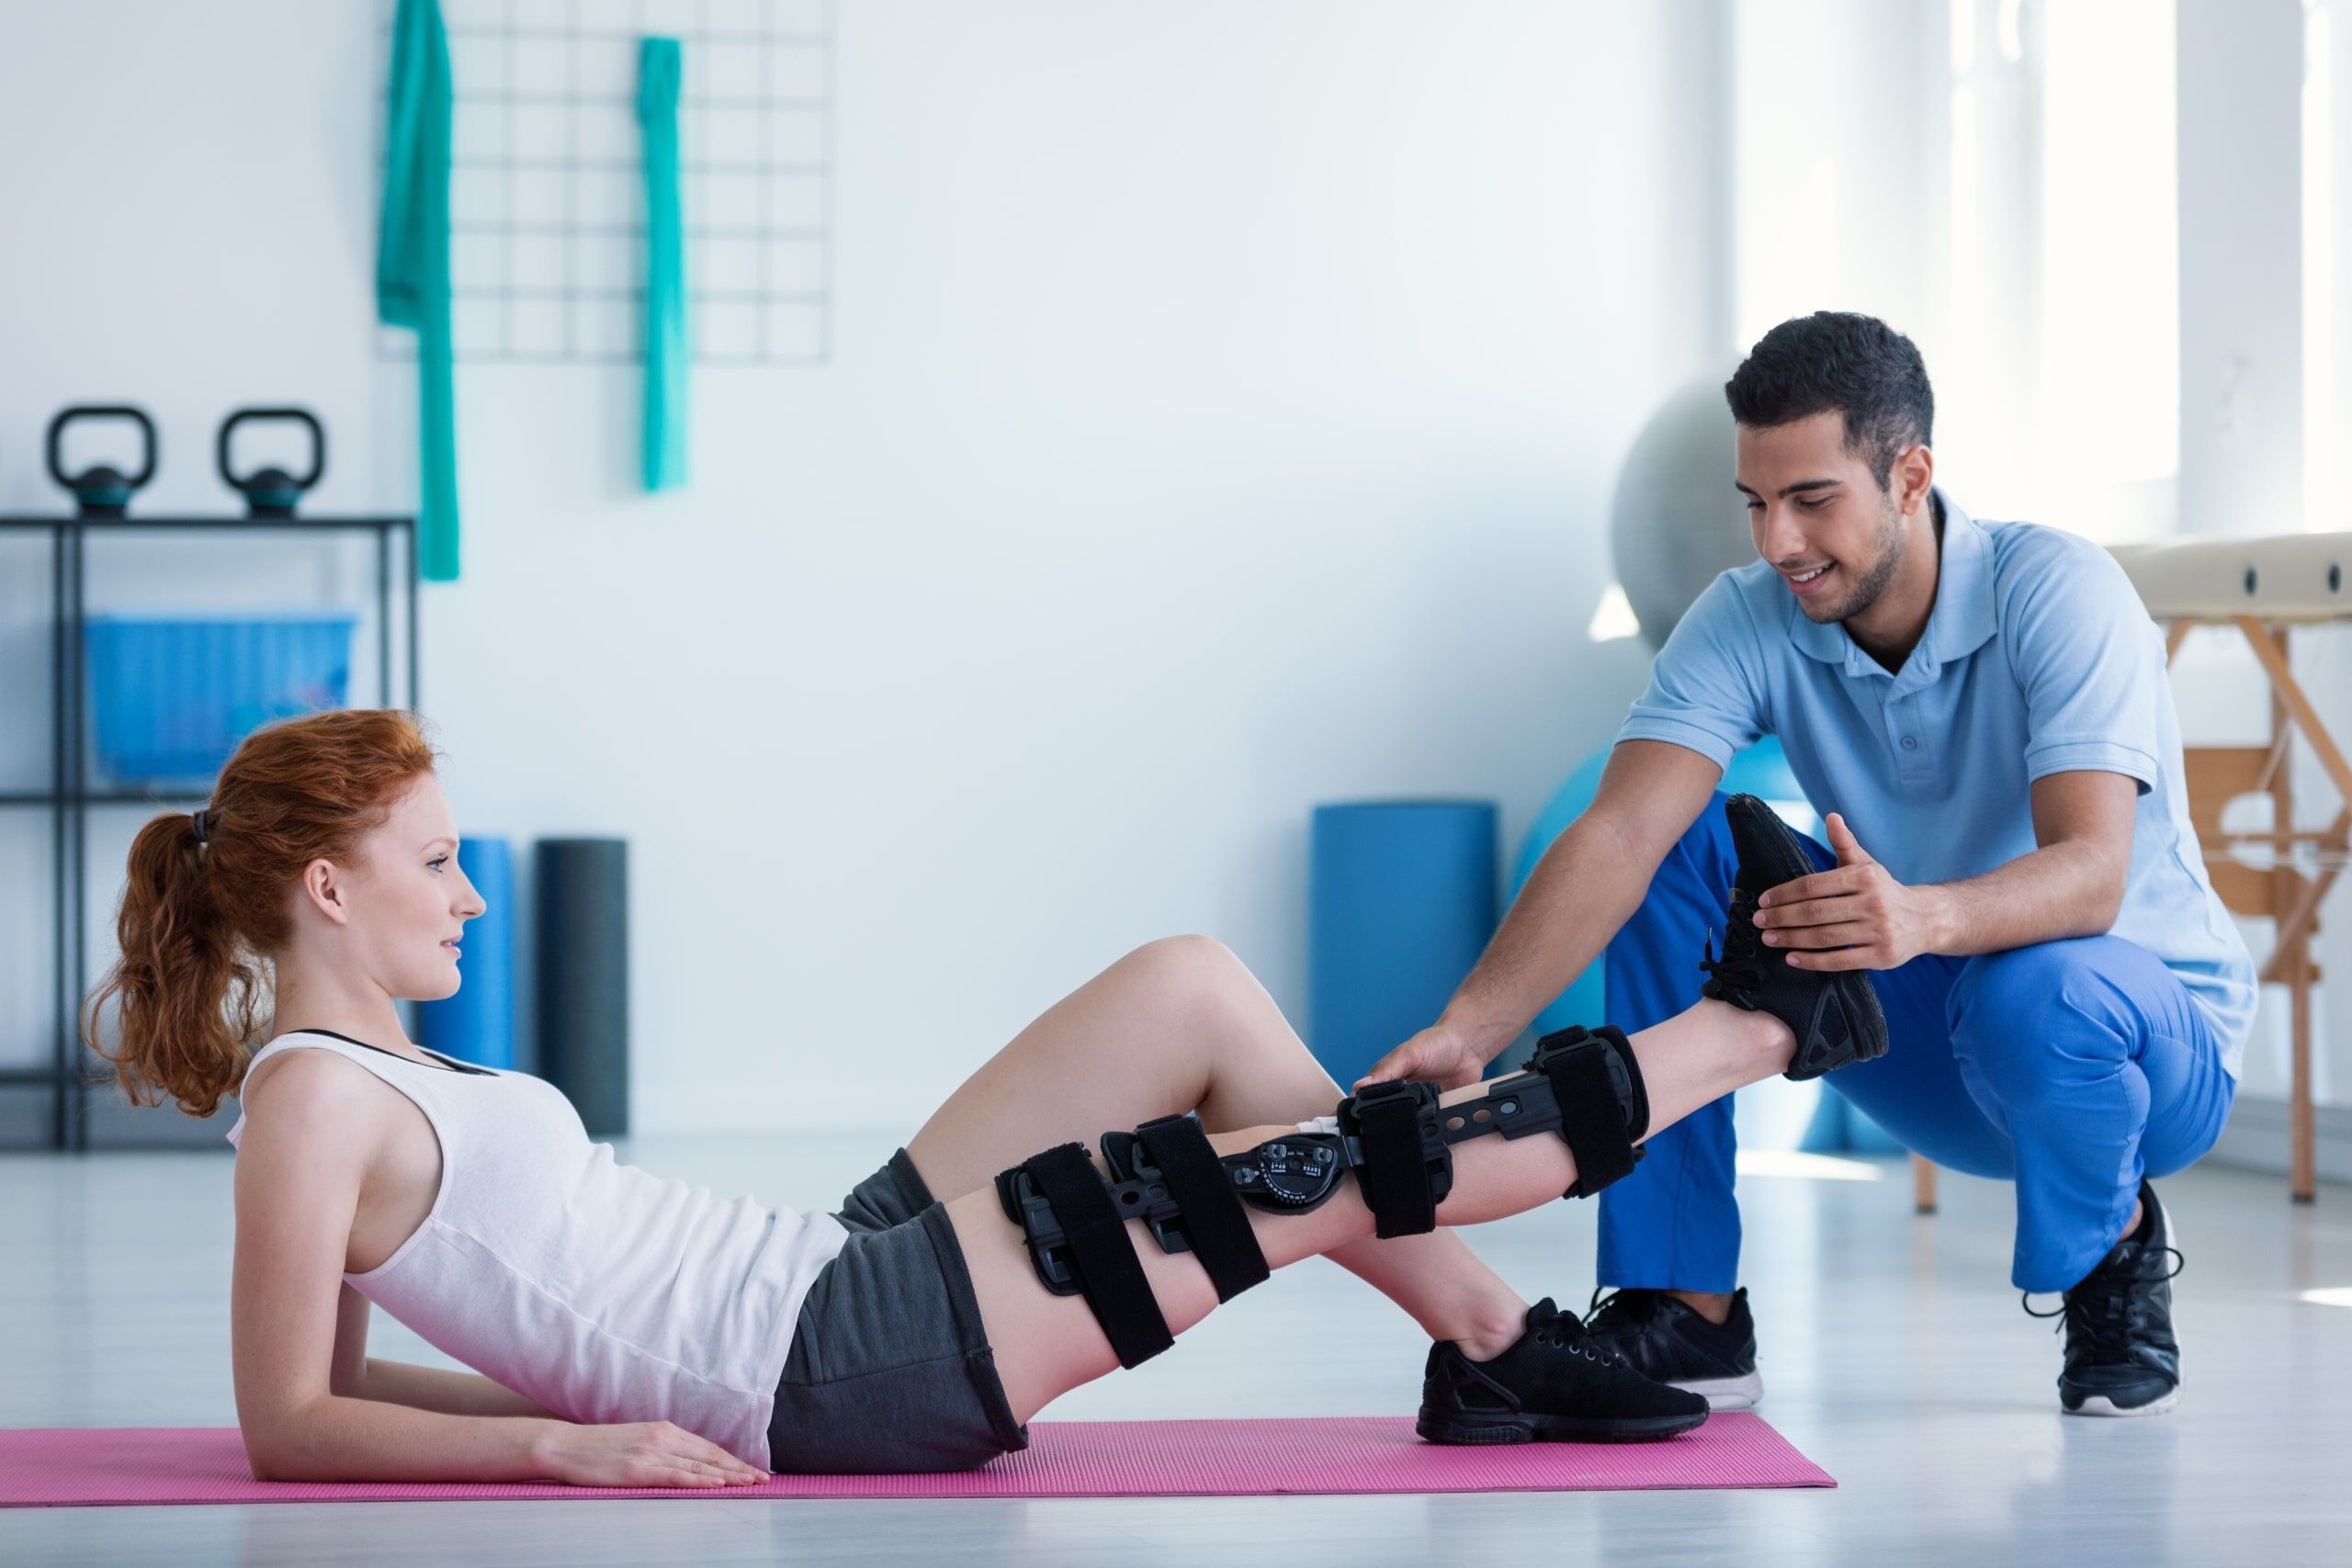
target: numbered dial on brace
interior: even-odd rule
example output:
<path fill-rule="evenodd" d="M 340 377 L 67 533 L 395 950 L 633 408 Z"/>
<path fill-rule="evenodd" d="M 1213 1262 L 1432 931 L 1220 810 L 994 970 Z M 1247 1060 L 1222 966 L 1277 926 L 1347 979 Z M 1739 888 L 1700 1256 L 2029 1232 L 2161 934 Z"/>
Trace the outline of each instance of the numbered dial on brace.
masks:
<path fill-rule="evenodd" d="M 1316 1206 L 1330 1194 L 1341 1170 L 1337 1139 L 1326 1134 L 1302 1134 L 1260 1145 L 1252 1153 L 1255 1163 L 1239 1167 L 1232 1171 L 1235 1187 L 1246 1199 L 1263 1207 L 1305 1209 Z"/>

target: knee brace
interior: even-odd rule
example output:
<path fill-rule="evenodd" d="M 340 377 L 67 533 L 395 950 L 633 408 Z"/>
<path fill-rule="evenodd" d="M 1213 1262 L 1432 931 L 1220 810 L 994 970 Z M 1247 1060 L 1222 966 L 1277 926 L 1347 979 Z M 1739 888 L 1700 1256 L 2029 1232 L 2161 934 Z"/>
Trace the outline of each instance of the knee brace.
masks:
<path fill-rule="evenodd" d="M 1639 1068 L 1621 1031 L 1570 1029 L 1544 1037 L 1523 1070 L 1491 1082 L 1482 1098 L 1443 1106 L 1433 1085 L 1395 1081 L 1374 1084 L 1340 1103 L 1333 1131 L 1289 1134 L 1244 1152 L 1219 1156 L 1192 1116 L 1167 1117 L 1102 1139 L 1107 1181 L 1079 1144 L 1061 1145 L 999 1175 L 996 1188 L 1007 1219 L 1023 1227 L 1039 1279 L 1053 1294 L 1082 1294 L 1125 1367 L 1134 1367 L 1173 1343 L 1125 1231 L 1127 1219 L 1142 1219 L 1164 1253 L 1190 1251 L 1203 1263 L 1222 1302 L 1268 1277 L 1245 1207 L 1294 1214 L 1319 1208 L 1352 1171 L 1382 1238 L 1435 1229 L 1435 1210 L 1452 1190 L 1451 1145 L 1494 1132 L 1511 1139 L 1551 1131 L 1567 1142 L 1579 1174 L 1564 1197 L 1589 1196 L 1629 1173 L 1644 1153 L 1635 1143 L 1648 1132 L 1648 1105 Z"/>
<path fill-rule="evenodd" d="M 1058 1145 L 998 1175 L 996 1188 L 1006 1217 L 1023 1227 L 1039 1279 L 1056 1295 L 1081 1294 L 1125 1368 L 1132 1368 L 1174 1343 L 1129 1240 L 1125 1221 L 1142 1219 L 1164 1253 L 1190 1252 L 1203 1264 L 1222 1303 L 1267 1278 L 1270 1272 L 1236 1187 L 1196 1119 L 1182 1113 L 1146 1122 L 1132 1133 L 1106 1132 L 1100 1143 L 1112 1178 L 1106 1181 L 1078 1142 Z"/>
<path fill-rule="evenodd" d="M 1451 1145 L 1492 1132 L 1510 1139 L 1555 1132 L 1569 1146 L 1578 1175 L 1563 1197 L 1588 1197 L 1629 1174 L 1645 1152 L 1636 1143 L 1648 1132 L 1649 1110 L 1638 1065 L 1622 1031 L 1606 1026 L 1597 1032 L 1572 1027 L 1544 1037 L 1522 1070 L 1493 1081 L 1480 1099 L 1442 1105 L 1435 1085 L 1406 1082 L 1375 1083 L 1339 1106 L 1334 1135 L 1338 1146 L 1330 1165 L 1354 1170 L 1379 1237 L 1420 1234 L 1435 1228 L 1435 1207 L 1451 1192 Z M 1329 1189 L 1280 1195 L 1290 1213 L 1312 1209 L 1330 1196 Z M 1254 1182 L 1236 1172 L 1247 1196 L 1253 1185 L 1270 1190 L 1279 1185 L 1267 1171 Z M 1292 1140 L 1280 1140 L 1228 1160 L 1247 1161 Z"/>

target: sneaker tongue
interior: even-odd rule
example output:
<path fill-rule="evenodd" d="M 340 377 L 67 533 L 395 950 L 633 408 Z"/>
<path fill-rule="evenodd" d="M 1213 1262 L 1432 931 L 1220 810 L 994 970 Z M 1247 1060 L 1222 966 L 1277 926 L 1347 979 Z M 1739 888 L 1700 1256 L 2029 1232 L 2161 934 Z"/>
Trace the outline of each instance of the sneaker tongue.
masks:
<path fill-rule="evenodd" d="M 1525 1320 L 1526 1325 L 1532 1328 L 1534 1325 L 1558 1317 L 1559 1313 L 1554 1299 L 1546 1296 L 1529 1309 Z"/>
<path fill-rule="evenodd" d="M 2087 1286 L 2103 1280 L 2112 1282 L 2138 1279 L 2143 1272 L 2143 1264 L 2149 1252 L 2148 1245 L 2142 1239 L 2128 1235 L 2119 1240 L 2077 1287 Z"/>
<path fill-rule="evenodd" d="M 2139 1224 L 2120 1236 L 2102 1261 L 2101 1268 L 2120 1267 L 2135 1262 L 2139 1257 L 2149 1251 L 2155 1237 L 2155 1212 L 2153 1204 L 2147 1204 Z"/>
<path fill-rule="evenodd" d="M 1615 1330 L 1632 1324 L 1646 1322 L 1656 1314 L 1663 1292 L 1640 1288 L 1620 1288 L 1604 1296 L 1597 1290 L 1590 1314 L 1592 1322 Z"/>

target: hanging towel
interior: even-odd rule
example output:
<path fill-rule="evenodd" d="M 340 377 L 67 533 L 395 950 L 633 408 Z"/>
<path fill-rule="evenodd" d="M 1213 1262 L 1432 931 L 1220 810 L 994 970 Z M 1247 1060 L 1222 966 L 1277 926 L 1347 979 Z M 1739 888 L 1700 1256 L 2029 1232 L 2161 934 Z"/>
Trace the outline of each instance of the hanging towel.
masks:
<path fill-rule="evenodd" d="M 450 325 L 449 202 L 452 93 L 447 38 L 437 0 L 398 0 L 388 101 L 387 157 L 377 273 L 377 308 L 382 323 L 413 329 L 418 334 L 421 483 L 419 569 L 426 581 L 453 581 L 459 573 L 459 519 L 457 496 Z"/>
<path fill-rule="evenodd" d="M 686 479 L 687 387 L 690 355 L 685 312 L 677 110 L 682 73 L 680 43 L 673 38 L 641 38 L 637 112 L 641 126 L 647 208 L 647 277 L 643 447 L 643 482 L 648 492 L 682 487 Z"/>

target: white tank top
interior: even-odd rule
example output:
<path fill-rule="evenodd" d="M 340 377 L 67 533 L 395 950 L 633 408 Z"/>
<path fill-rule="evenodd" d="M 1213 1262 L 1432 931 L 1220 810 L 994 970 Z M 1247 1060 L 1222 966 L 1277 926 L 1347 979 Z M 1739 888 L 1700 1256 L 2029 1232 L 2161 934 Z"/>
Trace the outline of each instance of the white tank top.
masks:
<path fill-rule="evenodd" d="M 447 1354 L 560 1416 L 594 1425 L 666 1419 L 764 1469 L 770 1463 L 767 1427 L 797 1314 L 818 1271 L 842 1248 L 847 1233 L 836 1219 L 763 1206 L 749 1195 L 723 1203 L 709 1190 L 616 1162 L 610 1144 L 591 1142 L 571 1103 L 551 1083 L 526 1074 L 457 1065 L 441 1068 L 321 1032 L 297 1032 L 268 1043 L 247 1067 L 289 1048 L 322 1047 L 356 1062 L 410 1098 L 430 1122 L 441 1147 L 441 1180 L 428 1216 L 380 1267 L 342 1280 Z M 238 1145 L 245 1117 L 225 1135 Z"/>

